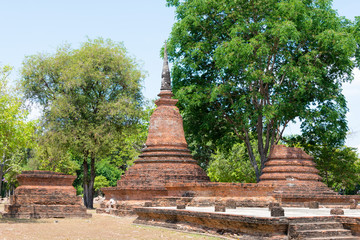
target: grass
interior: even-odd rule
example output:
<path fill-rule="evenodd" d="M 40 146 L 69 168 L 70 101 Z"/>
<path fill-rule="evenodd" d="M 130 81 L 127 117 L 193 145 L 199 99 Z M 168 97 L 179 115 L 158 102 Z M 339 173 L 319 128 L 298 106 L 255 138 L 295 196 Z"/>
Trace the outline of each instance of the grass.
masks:
<path fill-rule="evenodd" d="M 0 233 L 1 239 L 13 240 L 25 240 L 39 239 L 43 240 L 64 239 L 74 240 L 77 239 L 82 240 L 89 239 L 93 240 L 108 239 L 117 239 L 156 240 L 160 239 L 169 240 L 185 240 L 189 239 L 204 240 L 215 240 L 220 238 L 194 233 L 187 233 L 159 227 L 139 225 L 132 224 L 136 217 L 119 217 L 102 214 L 96 214 L 95 209 L 87 211 L 93 215 L 90 219 L 73 218 L 51 219 L 5 219 L 0 217 Z M 4 210 L 4 204 L 0 204 L 0 211 Z"/>

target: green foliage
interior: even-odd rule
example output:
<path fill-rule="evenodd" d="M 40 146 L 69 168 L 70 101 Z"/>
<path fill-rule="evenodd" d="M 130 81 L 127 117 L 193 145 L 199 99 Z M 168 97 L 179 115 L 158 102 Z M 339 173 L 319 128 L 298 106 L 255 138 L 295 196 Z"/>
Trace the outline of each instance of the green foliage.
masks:
<path fill-rule="evenodd" d="M 108 185 L 106 186 L 116 186 L 117 182 L 117 180 L 119 180 L 121 176 L 124 171 L 120 169 L 113 164 L 109 163 L 111 162 L 107 160 L 102 160 L 96 164 L 96 174 L 99 178 L 101 176 L 107 179 Z"/>
<path fill-rule="evenodd" d="M 45 162 L 45 166 L 62 171 L 64 163 L 75 171 L 76 166 L 70 159 L 81 159 L 83 173 L 84 202 L 86 206 L 92 208 L 92 198 L 95 175 L 95 162 L 105 159 L 113 152 L 118 150 L 118 144 L 123 142 L 125 138 L 135 132 L 143 114 L 141 87 L 141 82 L 144 76 L 133 58 L 129 57 L 126 50 L 122 44 L 100 38 L 83 43 L 79 49 L 72 49 L 66 45 L 58 48 L 56 54 L 39 54 L 26 57 L 23 64 L 21 81 L 26 98 L 41 105 L 43 109 L 43 113 L 41 126 L 43 130 L 42 134 L 43 148 L 39 151 Z"/>
<path fill-rule="evenodd" d="M 121 177 L 125 170 L 132 165 L 134 160 L 136 160 L 142 149 L 147 137 L 149 121 L 151 115 L 154 109 L 154 105 L 146 105 L 146 107 L 141 118 L 141 124 L 137 124 L 132 134 L 128 135 L 124 134 L 124 138 L 122 142 L 113 144 L 117 146 L 115 151 L 111 152 L 106 158 L 102 159 L 96 163 L 96 176 L 104 176 L 109 182 L 109 186 L 116 186 L 118 181 Z M 74 182 L 74 187 L 76 188 L 79 195 L 82 194 L 83 190 L 82 184 L 83 180 L 83 166 L 79 167 L 81 168 L 76 171 L 77 175 L 77 178 Z M 81 165 L 81 159 L 72 159 L 75 161 L 80 165 Z M 98 191 L 97 194 L 101 194 Z"/>
<path fill-rule="evenodd" d="M 249 183 L 256 182 L 255 173 L 249 161 L 246 146 L 242 143 L 236 143 L 229 152 L 225 152 L 225 153 L 218 149 L 215 154 L 212 155 L 207 171 L 208 175 L 212 181 L 223 182 L 236 182 Z M 260 161 L 259 157 L 257 160 Z"/>
<path fill-rule="evenodd" d="M 98 193 L 102 192 L 101 191 L 101 188 L 110 186 L 110 182 L 108 181 L 106 177 L 99 175 L 101 176 L 96 176 L 95 179 L 94 186 L 94 190 Z"/>
<path fill-rule="evenodd" d="M 360 160 L 355 148 L 348 147 L 344 146 L 337 148 L 331 148 L 322 146 L 324 147 L 314 147 L 309 151 L 314 155 L 317 167 L 320 171 L 320 175 L 323 176 L 323 181 L 330 187 L 338 191 L 343 190 L 347 190 L 344 192 L 355 194 L 355 190 L 358 186 L 360 179 Z"/>
<path fill-rule="evenodd" d="M 54 132 L 46 132 L 48 133 L 38 135 L 37 138 L 38 145 L 32 150 L 33 154 L 31 158 L 30 158 L 26 167 L 30 170 L 46 170 L 68 174 L 72 175 L 76 173 L 76 170 L 79 170 L 81 163 L 77 161 L 75 161 L 73 155 L 70 151 L 66 151 L 63 146 L 59 145 L 60 140 L 58 135 Z"/>
<path fill-rule="evenodd" d="M 184 120 L 184 127 L 193 149 L 204 149 L 208 146 L 214 147 L 207 152 L 207 156 L 215 151 L 215 146 L 225 144 L 228 149 L 236 142 L 244 142 L 247 148 L 249 158 L 258 179 L 271 146 L 279 142 L 288 123 L 298 118 L 302 123 L 303 135 L 316 141 L 332 136 L 332 144 L 341 145 L 346 136 L 347 126 L 345 115 L 347 107 L 341 91 L 343 82 L 352 81 L 352 71 L 358 61 L 359 33 L 357 29 L 360 25 L 358 19 L 354 23 L 338 15 L 331 7 L 331 0 L 206 0 L 202 1 L 192 0 L 167 0 L 168 5 L 176 8 L 176 22 L 173 27 L 168 43 L 169 57 L 173 63 L 172 74 L 175 97 L 179 99 L 180 107 Z M 260 155 L 260 165 L 256 162 L 255 149 Z M 255 139 L 258 143 L 255 148 L 249 143 Z"/>
<path fill-rule="evenodd" d="M 33 145 L 33 139 L 32 139 L 35 129 L 35 121 L 26 121 L 28 113 L 24 107 L 23 103 L 19 97 L 17 97 L 18 94 L 9 88 L 7 84 L 7 78 L 13 68 L 5 66 L 0 68 L 0 195 L 2 188 L 2 184 L 4 176 L 8 184 L 12 184 L 16 180 L 14 176 L 21 171 L 21 166 L 25 158 L 26 153 L 26 149 Z"/>

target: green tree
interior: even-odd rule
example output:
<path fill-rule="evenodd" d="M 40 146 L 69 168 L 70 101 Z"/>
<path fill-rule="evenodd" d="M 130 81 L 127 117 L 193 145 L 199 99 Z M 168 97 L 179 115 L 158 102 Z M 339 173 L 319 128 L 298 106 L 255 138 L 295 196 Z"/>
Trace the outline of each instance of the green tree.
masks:
<path fill-rule="evenodd" d="M 110 182 L 107 179 L 107 178 L 101 175 L 95 177 L 94 188 L 97 193 L 97 195 L 100 195 L 101 191 L 101 188 L 105 187 L 109 187 L 110 186 Z"/>
<path fill-rule="evenodd" d="M 96 176 L 101 176 L 105 177 L 108 181 L 110 186 L 116 186 L 117 182 L 125 171 L 129 167 L 133 165 L 134 160 L 136 160 L 141 151 L 144 146 L 147 137 L 149 121 L 151 115 L 154 108 L 154 104 L 150 105 L 147 104 L 144 112 L 143 113 L 139 124 L 137 124 L 131 132 L 123 132 L 123 137 L 120 142 L 114 142 L 115 150 L 114 150 L 104 158 L 97 162 L 95 167 L 96 171 Z M 78 194 L 82 194 L 83 189 L 81 185 L 83 178 L 83 168 L 81 167 L 77 171 L 77 178 L 74 182 L 74 185 L 77 190 Z M 73 159 L 77 162 L 80 161 L 77 159 Z"/>
<path fill-rule="evenodd" d="M 20 98 L 16 97 L 15 93 L 11 91 L 7 84 L 7 79 L 11 71 L 11 67 L 5 66 L 0 68 L 0 195 L 1 193 L 3 181 L 6 174 L 14 176 L 16 174 L 10 174 L 12 170 L 17 173 L 21 170 L 20 165 L 24 159 L 24 155 L 26 148 L 31 146 L 32 142 L 32 138 L 35 128 L 35 121 L 27 121 L 28 113 L 24 107 L 23 103 Z"/>
<path fill-rule="evenodd" d="M 325 128 L 331 126 L 326 132 L 315 130 L 319 134 L 334 134 L 339 145 L 345 139 L 347 128 L 345 117 L 346 103 L 341 91 L 342 83 L 353 80 L 352 71 L 360 59 L 353 59 L 358 48 L 356 25 L 360 26 L 358 18 L 355 23 L 338 15 L 331 7 L 331 0 L 182 0 L 167 0 L 168 5 L 176 8 L 176 22 L 173 27 L 168 43 L 169 57 L 172 62 L 173 90 L 179 101 L 184 120 L 184 126 L 188 135 L 200 143 L 209 143 L 214 146 L 231 141 L 245 143 L 250 160 L 258 180 L 265 163 L 271 146 L 279 142 L 288 123 L 297 119 L 301 120 L 303 133 L 310 136 L 320 120 Z M 258 143 L 256 149 L 260 156 L 260 165 L 256 160 L 255 151 L 251 144 L 253 135 Z M 328 109 L 334 114 L 321 115 Z"/>
<path fill-rule="evenodd" d="M 36 136 L 37 144 L 32 150 L 32 155 L 29 159 L 27 163 L 26 168 L 30 170 L 46 170 L 65 173 L 66 174 L 75 174 L 80 167 L 81 163 L 75 160 L 72 152 L 68 149 L 66 144 L 60 144 L 63 140 L 62 135 L 55 131 L 49 131 L 45 128 L 45 124 L 42 124 L 43 128 Z"/>
<path fill-rule="evenodd" d="M 122 44 L 100 38 L 93 40 L 89 40 L 83 43 L 79 49 L 72 49 L 68 46 L 59 47 L 55 54 L 39 54 L 26 57 L 22 70 L 22 84 L 26 98 L 38 103 L 43 107 L 42 126 L 45 131 L 46 136 L 56 140 L 60 152 L 70 153 L 73 158 L 81 159 L 83 172 L 84 205 L 88 208 L 93 208 L 94 183 L 96 174 L 95 163 L 103 159 L 110 153 L 116 150 L 116 143 L 121 142 L 125 132 L 129 133 L 139 121 L 143 110 L 142 105 L 141 82 L 144 76 L 134 59 L 128 56 L 127 52 Z"/>
<path fill-rule="evenodd" d="M 209 176 L 211 181 L 224 182 L 242 182 L 251 183 L 256 181 L 254 170 L 251 165 L 248 156 L 246 147 L 244 143 L 237 143 L 233 145 L 230 151 L 226 151 L 218 149 L 212 156 L 207 171 L 208 176 Z M 260 161 L 259 157 L 257 157 L 256 161 Z"/>

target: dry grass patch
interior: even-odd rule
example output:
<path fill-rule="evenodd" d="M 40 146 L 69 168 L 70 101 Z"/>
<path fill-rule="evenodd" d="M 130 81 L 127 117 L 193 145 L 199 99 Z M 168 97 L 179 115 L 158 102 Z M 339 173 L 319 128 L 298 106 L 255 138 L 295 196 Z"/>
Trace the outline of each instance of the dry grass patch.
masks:
<path fill-rule="evenodd" d="M 131 224 L 135 219 L 135 217 L 117 217 L 108 215 L 96 214 L 94 210 L 88 211 L 93 214 L 93 217 L 89 219 L 48 219 L 32 220 L 4 219 L 0 218 L 0 238 L 8 240 L 17 239 L 15 240 L 27 239 L 25 240 L 40 239 L 44 240 L 51 239 L 67 239 L 71 240 L 94 239 L 135 239 L 153 240 L 164 239 L 173 240 L 179 239 L 183 240 L 190 239 L 200 240 L 221 239 L 219 238 L 197 234 L 185 233 L 162 228 L 144 226 Z M 3 211 L 3 204 L 0 204 L 0 211 Z"/>

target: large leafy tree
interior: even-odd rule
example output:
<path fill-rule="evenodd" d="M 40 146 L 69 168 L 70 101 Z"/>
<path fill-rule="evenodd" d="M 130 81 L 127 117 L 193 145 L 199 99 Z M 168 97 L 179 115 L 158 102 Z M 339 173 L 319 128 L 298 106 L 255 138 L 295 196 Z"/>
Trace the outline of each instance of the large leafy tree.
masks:
<path fill-rule="evenodd" d="M 72 49 L 67 46 L 60 47 L 55 54 L 39 54 L 26 57 L 22 70 L 22 83 L 26 98 L 38 103 L 43 107 L 42 124 L 45 136 L 57 146 L 55 150 L 69 154 L 75 159 L 81 159 L 83 174 L 84 203 L 87 208 L 93 208 L 94 183 L 96 174 L 95 163 L 106 157 L 116 149 L 116 143 L 121 141 L 126 133 L 130 133 L 134 125 L 138 124 L 142 111 L 142 105 L 141 82 L 143 78 L 143 74 L 134 59 L 129 57 L 123 45 L 112 41 L 100 39 L 89 40 L 81 45 L 80 49 Z M 50 155 L 56 160 L 55 154 Z"/>
<path fill-rule="evenodd" d="M 33 136 L 35 128 L 35 121 L 27 121 L 28 112 L 26 110 L 23 103 L 20 98 L 16 96 L 16 93 L 7 85 L 7 79 L 11 71 L 11 67 L 7 66 L 0 67 L 0 193 L 1 193 L 3 181 L 8 181 L 3 177 L 12 171 L 19 172 L 22 161 L 26 152 L 26 148 L 31 147 L 33 142 Z"/>
<path fill-rule="evenodd" d="M 211 160 L 207 169 L 207 173 L 211 181 L 224 182 L 245 182 L 250 183 L 256 181 L 254 171 L 250 163 L 245 144 L 243 143 L 235 143 L 229 151 L 225 151 L 219 148 L 211 156 Z M 254 140 L 251 145 L 255 144 Z M 260 159 L 257 157 L 257 161 Z"/>
<path fill-rule="evenodd" d="M 303 133 L 310 137 L 317 137 L 312 133 L 334 135 L 334 143 L 340 145 L 346 136 L 347 126 L 345 116 L 347 110 L 346 103 L 341 91 L 342 82 L 352 81 L 352 71 L 357 63 L 354 57 L 358 47 L 356 39 L 356 24 L 338 15 L 331 7 L 331 0 L 171 0 L 167 0 L 168 5 L 176 8 L 176 22 L 173 27 L 168 45 L 170 59 L 173 63 L 173 82 L 175 95 L 180 101 L 186 131 L 190 138 L 189 142 L 208 143 L 213 146 L 231 142 L 244 142 L 258 181 L 271 146 L 279 142 L 287 125 L 297 119 L 301 120 Z M 251 144 L 252 138 L 258 142 L 256 151 Z M 260 155 L 260 165 L 256 160 L 255 152 Z M 196 147 L 199 151 L 207 146 Z"/>

